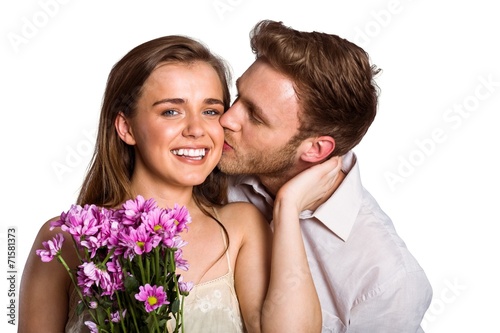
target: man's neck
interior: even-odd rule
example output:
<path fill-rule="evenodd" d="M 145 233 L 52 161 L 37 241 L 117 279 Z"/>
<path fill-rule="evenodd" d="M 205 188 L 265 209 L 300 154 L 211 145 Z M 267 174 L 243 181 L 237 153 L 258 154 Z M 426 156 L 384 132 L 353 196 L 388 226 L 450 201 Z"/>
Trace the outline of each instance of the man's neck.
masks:
<path fill-rule="evenodd" d="M 264 177 L 258 176 L 259 180 L 266 190 L 267 193 L 274 199 L 278 191 L 285 182 L 285 181 L 279 179 L 267 177 Z"/>
<path fill-rule="evenodd" d="M 282 177 L 271 177 L 264 175 L 258 175 L 259 180 L 266 190 L 269 195 L 274 199 L 280 188 L 289 180 L 295 175 L 291 176 L 287 175 Z M 318 201 L 315 205 L 311 210 L 315 210 L 332 196 L 333 194 L 338 188 L 347 175 L 341 170 L 338 175 L 338 176 L 330 190 L 326 193 L 322 200 Z"/>

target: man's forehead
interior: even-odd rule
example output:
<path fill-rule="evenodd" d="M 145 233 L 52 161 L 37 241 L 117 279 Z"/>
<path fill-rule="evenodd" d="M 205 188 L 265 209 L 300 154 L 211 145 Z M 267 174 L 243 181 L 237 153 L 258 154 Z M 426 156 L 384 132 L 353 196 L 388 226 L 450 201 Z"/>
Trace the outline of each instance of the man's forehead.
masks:
<path fill-rule="evenodd" d="M 284 74 L 280 72 L 268 63 L 264 61 L 256 60 L 236 81 L 236 87 L 239 89 L 248 87 L 253 89 L 258 88 L 262 88 L 261 92 L 278 95 L 280 98 L 291 99 L 296 99 L 296 94 L 293 81 Z"/>
<path fill-rule="evenodd" d="M 268 120 L 268 125 L 275 124 L 284 122 L 289 125 L 298 121 L 298 113 L 300 108 L 292 80 L 279 72 L 270 65 L 265 62 L 256 61 L 250 67 L 241 77 L 236 80 L 236 86 L 238 90 L 238 98 L 253 112 L 259 114 L 263 118 Z"/>

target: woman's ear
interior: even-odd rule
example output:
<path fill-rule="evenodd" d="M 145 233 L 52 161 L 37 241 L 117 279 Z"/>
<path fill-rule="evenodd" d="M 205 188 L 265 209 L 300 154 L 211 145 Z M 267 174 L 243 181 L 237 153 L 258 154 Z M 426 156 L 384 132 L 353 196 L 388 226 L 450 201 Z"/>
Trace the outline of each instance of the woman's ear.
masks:
<path fill-rule="evenodd" d="M 130 125 L 128 120 L 122 112 L 119 112 L 119 113 L 115 119 L 115 127 L 119 137 L 121 138 L 121 140 L 130 145 L 135 145 L 136 142 L 132 132 L 132 129 Z"/>
<path fill-rule="evenodd" d="M 330 136 L 320 136 L 322 137 L 311 138 L 305 141 L 308 143 L 306 148 L 300 156 L 301 160 L 311 163 L 314 163 L 322 161 L 329 157 L 332 152 L 334 151 L 335 147 L 335 140 Z"/>

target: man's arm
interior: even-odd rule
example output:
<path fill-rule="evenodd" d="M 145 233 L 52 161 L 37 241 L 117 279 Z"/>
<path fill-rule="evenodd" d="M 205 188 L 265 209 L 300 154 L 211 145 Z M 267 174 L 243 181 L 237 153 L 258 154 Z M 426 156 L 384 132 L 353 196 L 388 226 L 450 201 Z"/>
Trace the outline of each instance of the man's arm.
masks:
<path fill-rule="evenodd" d="M 373 297 L 357 303 L 352 309 L 348 331 L 351 332 L 395 333 L 408 332 L 423 332 L 420 327 L 423 317 L 429 306 L 432 298 L 432 289 L 426 276 L 423 270 L 408 272 L 395 278 L 394 280 L 382 286 L 382 292 Z"/>

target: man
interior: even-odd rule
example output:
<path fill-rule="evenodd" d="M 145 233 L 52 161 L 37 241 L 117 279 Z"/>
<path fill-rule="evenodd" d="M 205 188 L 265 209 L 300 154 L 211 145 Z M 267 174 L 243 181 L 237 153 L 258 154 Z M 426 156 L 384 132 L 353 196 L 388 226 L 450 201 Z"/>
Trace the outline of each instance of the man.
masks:
<path fill-rule="evenodd" d="M 311 272 L 322 308 L 323 332 L 351 332 L 382 333 L 421 332 L 420 323 L 431 301 L 432 289 L 424 272 L 396 232 L 390 219 L 380 208 L 373 197 L 362 187 L 356 157 L 352 150 L 360 141 L 370 126 L 376 114 L 378 91 L 373 79 L 379 70 L 370 65 L 368 56 L 361 48 L 337 36 L 314 32 L 299 32 L 274 21 L 262 21 L 257 24 L 251 34 L 251 45 L 257 59 L 237 81 L 238 96 L 231 108 L 222 116 L 221 123 L 225 130 L 226 143 L 219 166 L 222 171 L 233 176 L 230 180 L 230 201 L 249 201 L 255 204 L 271 222 L 275 196 L 285 183 L 301 172 L 334 156 L 342 157 L 342 168 L 332 194 L 322 199 L 314 209 L 301 212 L 300 226 Z"/>

